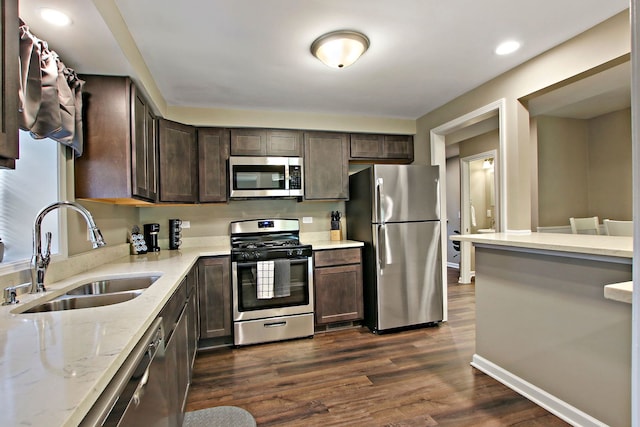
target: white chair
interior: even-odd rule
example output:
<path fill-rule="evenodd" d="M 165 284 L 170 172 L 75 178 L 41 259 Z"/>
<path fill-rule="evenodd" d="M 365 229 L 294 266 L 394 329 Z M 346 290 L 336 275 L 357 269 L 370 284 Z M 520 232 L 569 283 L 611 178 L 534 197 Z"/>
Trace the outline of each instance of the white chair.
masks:
<path fill-rule="evenodd" d="M 612 236 L 633 236 L 633 221 L 622 221 L 616 220 L 604 219 L 603 221 L 606 234 Z"/>
<path fill-rule="evenodd" d="M 593 217 L 583 218 L 576 218 L 572 217 L 569 219 L 571 228 L 572 234 L 589 234 L 600 235 L 599 219 L 597 215 Z"/>

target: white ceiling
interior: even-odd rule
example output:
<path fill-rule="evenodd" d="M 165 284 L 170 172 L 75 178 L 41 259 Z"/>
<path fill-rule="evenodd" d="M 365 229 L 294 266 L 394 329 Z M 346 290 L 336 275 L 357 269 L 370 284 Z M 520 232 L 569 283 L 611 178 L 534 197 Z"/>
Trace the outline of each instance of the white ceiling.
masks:
<path fill-rule="evenodd" d="M 415 119 L 496 76 L 601 22 L 628 7 L 630 0 L 455 0 L 180 0 L 20 0 L 20 14 L 36 36 L 48 41 L 51 48 L 57 51 L 66 65 L 82 73 L 131 75 L 136 80 L 141 67 L 131 65 L 96 7 L 115 3 L 153 79 L 169 105 L 237 109 L 304 112 Z M 336 29 L 354 29 L 365 33 L 371 39 L 371 48 L 352 67 L 332 70 L 311 56 L 309 46 L 317 36 Z M 56 7 L 71 15 L 74 24 L 66 28 L 53 28 L 40 19 L 36 12 L 42 6 Z M 506 57 L 497 57 L 492 50 L 504 39 L 516 39 L 523 44 L 521 51 Z"/>

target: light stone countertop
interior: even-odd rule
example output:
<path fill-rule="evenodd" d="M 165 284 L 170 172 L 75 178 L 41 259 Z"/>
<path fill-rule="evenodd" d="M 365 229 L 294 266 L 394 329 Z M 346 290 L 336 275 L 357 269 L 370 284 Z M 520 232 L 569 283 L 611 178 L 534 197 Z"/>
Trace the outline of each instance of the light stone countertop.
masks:
<path fill-rule="evenodd" d="M 594 235 L 581 235 L 554 233 L 541 233 L 533 232 L 529 234 L 509 233 L 460 235 L 449 236 L 450 240 L 468 241 L 477 244 L 485 244 L 516 248 L 525 248 L 534 250 L 555 251 L 579 254 L 628 258 L 630 263 L 633 256 L 633 237 Z M 604 298 L 627 303 L 632 303 L 633 283 L 629 281 L 615 284 L 604 284 Z"/>
<path fill-rule="evenodd" d="M 605 298 L 612 300 L 632 304 L 633 288 L 633 281 L 629 281 L 625 282 L 611 284 L 604 286 L 604 294 Z"/>
<path fill-rule="evenodd" d="M 334 241 L 330 240 L 319 240 L 315 241 L 311 240 L 304 241 L 303 239 L 302 243 L 311 244 L 314 250 L 338 249 L 347 248 L 363 247 L 364 243 L 359 241 L 347 240 Z"/>
<path fill-rule="evenodd" d="M 12 306 L 0 306 L 0 399 L 2 406 L 0 413 L 0 426 L 22 425 L 43 426 L 76 426 L 83 418 L 188 272 L 200 257 L 230 255 L 229 242 L 218 242 L 203 247 L 187 247 L 172 251 L 164 250 L 157 253 L 122 257 L 87 271 L 47 285 L 47 293 L 35 295 L 25 294 L 19 296 L 20 303 Z M 59 295 L 80 284 L 91 280 L 130 275 L 144 275 L 160 273 L 161 277 L 138 297 L 127 302 L 97 308 L 28 314 L 19 314 L 24 310 Z M 315 249 L 353 247 L 362 246 L 362 242 L 321 240 L 309 241 Z"/>
<path fill-rule="evenodd" d="M 546 251 L 555 251 L 591 255 L 618 257 L 631 259 L 633 255 L 633 237 L 616 236 L 551 233 L 532 232 L 527 234 L 507 233 L 456 235 L 449 236 L 450 240 L 468 241 L 477 244 L 486 244 L 507 247 L 532 249 Z"/>

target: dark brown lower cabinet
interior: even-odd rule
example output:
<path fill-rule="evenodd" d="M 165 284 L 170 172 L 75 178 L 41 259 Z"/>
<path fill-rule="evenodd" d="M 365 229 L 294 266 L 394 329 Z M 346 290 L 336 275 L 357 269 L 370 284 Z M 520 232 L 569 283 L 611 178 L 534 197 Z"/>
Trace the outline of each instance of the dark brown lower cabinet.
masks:
<path fill-rule="evenodd" d="M 230 259 L 227 255 L 222 257 L 208 257 L 200 258 L 198 265 L 198 281 L 200 324 L 200 338 L 204 339 L 230 336 L 232 332 L 231 329 L 230 268 Z"/>
<path fill-rule="evenodd" d="M 344 249 L 320 250 L 314 252 L 315 321 L 316 325 L 324 325 L 336 322 L 362 320 L 364 315 L 363 302 L 362 261 L 360 248 L 346 248 Z"/>

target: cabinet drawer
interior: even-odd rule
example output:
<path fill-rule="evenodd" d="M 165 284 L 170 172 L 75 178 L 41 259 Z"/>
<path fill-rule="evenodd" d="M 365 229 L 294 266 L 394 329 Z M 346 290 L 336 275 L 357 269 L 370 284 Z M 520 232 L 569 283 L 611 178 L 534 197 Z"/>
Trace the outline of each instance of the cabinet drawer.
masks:
<path fill-rule="evenodd" d="M 361 262 L 361 248 L 345 248 L 343 249 L 320 250 L 314 252 L 314 267 L 318 267 L 352 264 L 357 264 Z"/>

